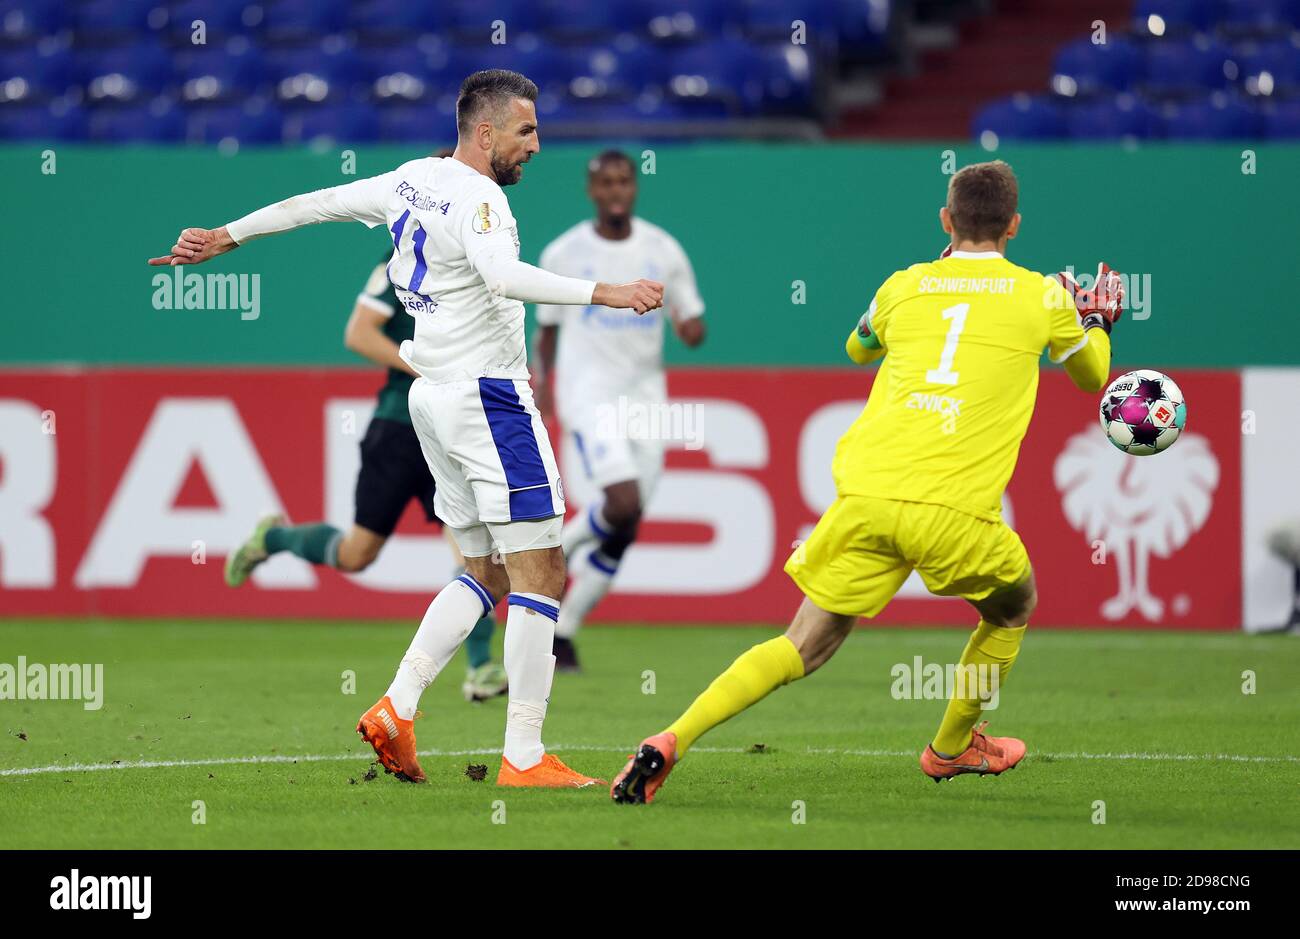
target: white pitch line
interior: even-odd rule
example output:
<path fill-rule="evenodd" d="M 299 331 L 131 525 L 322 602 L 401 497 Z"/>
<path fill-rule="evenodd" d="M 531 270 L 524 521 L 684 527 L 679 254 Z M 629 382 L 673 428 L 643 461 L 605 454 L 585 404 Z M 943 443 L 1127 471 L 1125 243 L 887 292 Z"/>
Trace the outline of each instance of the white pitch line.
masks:
<path fill-rule="evenodd" d="M 13 777 L 45 774 L 118 770 L 243 765 L 337 762 L 356 759 L 371 762 L 367 753 L 357 752 L 331 755 L 318 754 L 254 756 L 187 760 L 118 761 L 107 763 L 81 763 L 0 769 L 0 777 Z M 1264 763 L 1300 763 L 1300 757 L 1214 753 L 1210 754 L 1150 753 L 1092 753 L 1080 751 L 1060 753 L 1031 753 L 1030 758 L 1037 756 L 1053 760 L 1216 762 Z M 807 748 L 803 753 L 810 755 L 832 755 L 883 758 L 916 757 L 916 752 L 900 750 L 834 748 Z M 489 748 L 456 750 L 419 750 L 420 757 L 439 757 L 497 755 L 502 751 Z M 627 752 L 629 747 L 576 745 L 550 748 L 557 752 Z M 749 748 L 726 748 L 694 747 L 693 753 L 742 754 L 750 752 Z"/>

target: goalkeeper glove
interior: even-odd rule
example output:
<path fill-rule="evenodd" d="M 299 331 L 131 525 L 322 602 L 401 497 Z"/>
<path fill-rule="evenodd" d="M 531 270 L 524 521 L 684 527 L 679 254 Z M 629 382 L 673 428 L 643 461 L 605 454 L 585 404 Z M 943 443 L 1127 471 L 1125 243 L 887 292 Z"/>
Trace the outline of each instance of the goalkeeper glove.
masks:
<path fill-rule="evenodd" d="M 1108 335 L 1113 325 L 1122 315 L 1125 296 L 1125 290 L 1122 276 L 1103 262 L 1099 266 L 1092 290 L 1083 290 L 1070 273 L 1062 272 L 1056 275 L 1057 280 L 1073 298 L 1083 328 L 1103 328 Z"/>

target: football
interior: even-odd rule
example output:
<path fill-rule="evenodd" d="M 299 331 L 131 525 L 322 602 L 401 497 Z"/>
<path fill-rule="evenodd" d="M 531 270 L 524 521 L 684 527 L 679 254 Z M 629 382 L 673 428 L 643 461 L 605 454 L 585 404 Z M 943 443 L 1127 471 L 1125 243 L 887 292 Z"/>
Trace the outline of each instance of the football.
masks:
<path fill-rule="evenodd" d="M 1149 369 L 1139 369 L 1120 376 L 1105 391 L 1100 404 L 1101 425 L 1112 444 L 1125 453 L 1142 456 L 1163 452 L 1178 439 L 1186 424 L 1186 406 L 1182 391 L 1168 375 Z"/>

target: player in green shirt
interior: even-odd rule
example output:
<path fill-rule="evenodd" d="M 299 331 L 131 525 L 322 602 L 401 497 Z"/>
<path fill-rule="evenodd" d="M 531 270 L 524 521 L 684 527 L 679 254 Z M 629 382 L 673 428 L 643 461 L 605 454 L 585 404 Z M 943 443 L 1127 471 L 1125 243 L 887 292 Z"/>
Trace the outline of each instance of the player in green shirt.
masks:
<path fill-rule="evenodd" d="M 288 526 L 281 515 L 263 517 L 248 540 L 227 558 L 224 576 L 229 587 L 240 587 L 256 567 L 272 555 L 285 550 L 310 562 L 353 573 L 366 569 L 377 557 L 412 498 L 419 502 L 430 522 L 438 521 L 434 508 L 435 486 L 409 416 L 407 394 L 416 375 L 398 354 L 401 342 L 414 337 L 415 321 L 400 305 L 386 271 L 386 260 L 373 270 L 355 306 L 345 331 L 345 346 L 359 355 L 387 368 L 387 379 L 379 392 L 377 405 L 360 447 L 362 460 L 356 486 L 354 524 L 346 533 L 324 522 Z M 482 700 L 507 692 L 507 679 L 503 666 L 490 660 L 490 644 L 495 622 L 490 612 L 477 623 L 465 641 L 470 666 L 462 690 L 468 700 Z M 459 564 L 464 565 L 453 539 L 447 538 Z"/>

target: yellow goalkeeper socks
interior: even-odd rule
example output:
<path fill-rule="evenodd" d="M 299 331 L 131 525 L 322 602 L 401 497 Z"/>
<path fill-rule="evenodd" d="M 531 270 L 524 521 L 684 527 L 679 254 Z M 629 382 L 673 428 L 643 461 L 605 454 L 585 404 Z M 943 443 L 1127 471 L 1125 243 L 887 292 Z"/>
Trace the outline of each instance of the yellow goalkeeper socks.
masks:
<path fill-rule="evenodd" d="M 687 711 L 666 730 L 676 735 L 678 756 L 682 755 L 705 732 L 744 710 L 777 688 L 804 676 L 804 666 L 800 655 L 792 642 L 784 635 L 753 647 L 740 656 L 700 694 Z"/>
<path fill-rule="evenodd" d="M 956 757 L 971 745 L 971 732 L 982 711 L 981 690 L 987 698 L 990 689 L 998 694 L 1016 658 L 1027 627 L 1010 628 L 994 626 L 982 620 L 969 639 L 960 660 L 959 673 L 938 732 L 932 744 L 933 749 L 945 758 Z M 992 670 L 996 670 L 996 687 L 992 686 Z M 968 679 L 978 677 L 978 681 L 961 680 L 964 675 Z M 976 669 L 966 668 L 973 665 Z"/>

